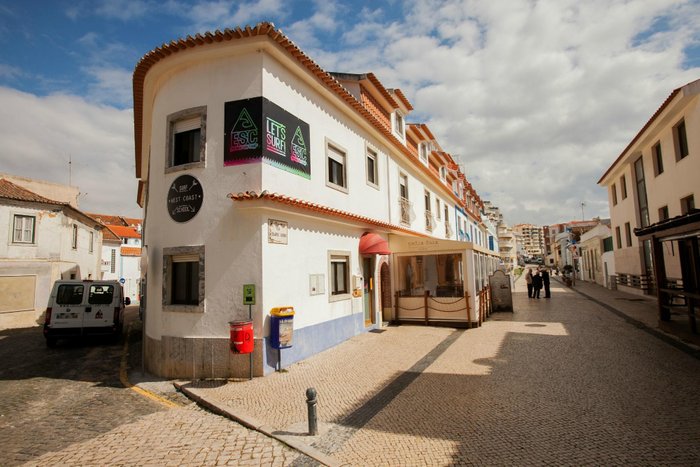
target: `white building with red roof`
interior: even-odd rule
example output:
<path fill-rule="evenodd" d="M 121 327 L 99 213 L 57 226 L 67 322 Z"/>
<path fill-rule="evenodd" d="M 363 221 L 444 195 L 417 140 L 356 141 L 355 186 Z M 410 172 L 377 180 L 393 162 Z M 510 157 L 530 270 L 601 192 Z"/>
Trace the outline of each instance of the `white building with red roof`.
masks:
<path fill-rule="evenodd" d="M 148 255 L 144 353 L 148 371 L 167 377 L 224 377 L 267 374 L 283 364 L 301 360 L 362 332 L 378 329 L 390 321 L 470 327 L 480 325 L 488 312 L 485 298 L 488 276 L 499 265 L 498 253 L 459 234 L 458 219 L 485 232 L 481 219 L 482 201 L 450 155 L 442 149 L 426 125 L 406 122 L 414 107 L 400 90 L 385 88 L 373 74 L 327 73 L 271 23 L 261 23 L 255 26 L 198 35 L 164 45 L 145 55 L 134 70 L 135 166 L 139 183 L 138 202 L 145 210 L 143 239 Z M 252 361 L 229 353 L 229 325 L 231 321 L 252 321 L 255 345 Z M 294 306 L 292 346 L 277 350 L 272 309 Z"/>
<path fill-rule="evenodd" d="M 39 325 L 48 303 L 48 298 L 54 281 L 61 279 L 98 279 L 100 274 L 100 254 L 102 247 L 102 225 L 77 208 L 72 193 L 77 195 L 77 191 L 64 186 L 42 181 L 2 175 L 0 179 L 0 226 L 5 226 L 8 241 L 0 243 L 0 329 Z M 36 192 L 58 195 L 63 200 L 54 200 Z"/>
<path fill-rule="evenodd" d="M 101 269 L 101 279 L 119 280 L 123 284 L 124 296 L 129 298 L 132 304 L 138 304 L 140 300 L 141 271 L 140 266 L 142 250 L 141 245 L 141 239 L 142 219 L 94 213 L 89 215 L 105 226 L 103 238 Z"/>

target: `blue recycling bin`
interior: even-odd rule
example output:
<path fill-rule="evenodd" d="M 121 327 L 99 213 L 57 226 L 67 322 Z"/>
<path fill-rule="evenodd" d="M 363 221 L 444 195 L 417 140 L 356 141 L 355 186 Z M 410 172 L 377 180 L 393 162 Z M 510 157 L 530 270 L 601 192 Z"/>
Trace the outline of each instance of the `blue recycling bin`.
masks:
<path fill-rule="evenodd" d="M 279 349 L 289 348 L 292 347 L 293 327 L 293 319 L 295 312 L 293 307 L 276 307 L 271 310 L 270 344 L 272 348 Z"/>

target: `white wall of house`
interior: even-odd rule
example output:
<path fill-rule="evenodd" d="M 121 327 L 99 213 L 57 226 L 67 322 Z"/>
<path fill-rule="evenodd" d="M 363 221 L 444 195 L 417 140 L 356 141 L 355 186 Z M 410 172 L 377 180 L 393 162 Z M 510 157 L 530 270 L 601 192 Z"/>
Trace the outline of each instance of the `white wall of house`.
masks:
<path fill-rule="evenodd" d="M 0 288 L 9 287 L 9 293 L 14 293 L 10 283 L 17 277 L 33 277 L 34 288 L 33 293 L 34 297 L 31 308 L 25 305 L 17 309 L 10 303 L 0 304 L 0 328 L 36 325 L 47 305 L 52 283 L 58 279 L 69 279 L 73 274 L 76 279 L 99 278 L 102 237 L 101 231 L 65 215 L 61 208 L 39 206 L 25 203 L 20 205 L 0 205 L 0 226 L 5 226 L 5 241 L 0 241 Z M 34 243 L 13 243 L 14 215 L 31 216 L 35 218 Z M 77 225 L 78 233 L 77 249 L 72 248 L 73 225 Z M 22 299 L 25 304 L 30 302 Z"/>

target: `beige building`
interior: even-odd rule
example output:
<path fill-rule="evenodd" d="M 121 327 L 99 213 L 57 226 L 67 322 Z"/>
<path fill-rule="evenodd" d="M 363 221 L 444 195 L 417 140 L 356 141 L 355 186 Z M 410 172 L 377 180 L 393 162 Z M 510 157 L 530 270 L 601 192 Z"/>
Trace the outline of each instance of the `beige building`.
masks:
<path fill-rule="evenodd" d="M 695 208 L 695 197 L 700 195 L 700 96 L 700 80 L 696 80 L 674 90 L 597 182 L 608 190 L 614 249 L 614 257 L 618 286 L 626 290 L 641 293 L 655 293 L 651 245 L 651 240 L 640 242 L 635 235 L 635 229 L 643 228 L 661 221 L 683 215 Z M 663 252 L 667 281 L 676 284 L 681 277 L 679 254 L 669 245 Z"/>
<path fill-rule="evenodd" d="M 522 252 L 529 257 L 543 257 L 545 251 L 544 246 L 544 236 L 542 227 L 529 224 L 516 224 L 513 228 L 514 233 L 521 243 Z"/>

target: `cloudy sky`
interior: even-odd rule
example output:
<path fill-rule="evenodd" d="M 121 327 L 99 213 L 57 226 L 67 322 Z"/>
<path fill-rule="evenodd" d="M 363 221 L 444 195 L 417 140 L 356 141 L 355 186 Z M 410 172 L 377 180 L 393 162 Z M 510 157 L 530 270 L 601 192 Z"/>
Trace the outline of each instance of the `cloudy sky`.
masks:
<path fill-rule="evenodd" d="M 78 185 L 82 210 L 140 216 L 135 200 L 131 74 L 140 57 L 161 44 L 190 34 L 271 21 L 324 69 L 351 73 L 374 72 L 387 88 L 401 88 L 416 109 L 407 120 L 427 123 L 445 150 L 459 157 L 467 176 L 482 197 L 500 206 L 510 224 L 529 222 L 542 225 L 577 219 L 584 217 L 608 216 L 606 192 L 595 183 L 673 89 L 700 77 L 700 0 L 389 0 L 383 1 L 315 0 L 201 1 L 100 0 L 0 0 L 0 172 Z"/>

